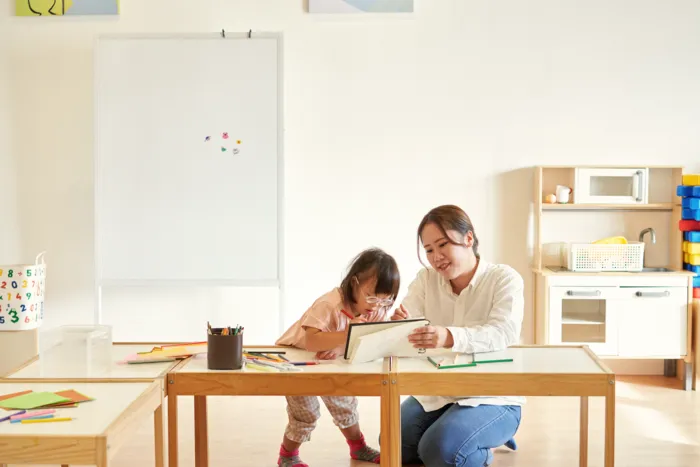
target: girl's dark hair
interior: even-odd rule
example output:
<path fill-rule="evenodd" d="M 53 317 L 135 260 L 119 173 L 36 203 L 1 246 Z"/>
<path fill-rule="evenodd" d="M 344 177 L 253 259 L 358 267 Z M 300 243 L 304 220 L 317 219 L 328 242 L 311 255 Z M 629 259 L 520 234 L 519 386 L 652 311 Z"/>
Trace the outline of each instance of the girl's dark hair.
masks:
<path fill-rule="evenodd" d="M 400 288 L 400 276 L 398 267 L 394 258 L 379 248 L 370 248 L 357 255 L 352 261 L 348 271 L 341 283 L 340 287 L 344 300 L 349 303 L 356 303 L 352 291 L 352 284 L 355 279 L 360 283 L 371 277 L 376 277 L 376 283 L 375 294 L 385 294 L 390 296 L 395 301 Z"/>
<path fill-rule="evenodd" d="M 464 246 L 464 243 L 458 243 L 452 240 L 446 231 L 451 230 L 457 231 L 464 237 L 468 232 L 472 232 L 473 238 L 473 244 L 472 248 L 476 258 L 480 257 L 478 250 L 479 242 L 472 223 L 468 215 L 460 207 L 453 205 L 443 205 L 434 208 L 426 214 L 419 225 L 417 232 L 417 239 L 418 243 L 417 247 L 419 260 L 420 260 L 420 253 L 421 237 L 422 231 L 427 224 L 435 224 L 448 241 L 453 244 Z"/>

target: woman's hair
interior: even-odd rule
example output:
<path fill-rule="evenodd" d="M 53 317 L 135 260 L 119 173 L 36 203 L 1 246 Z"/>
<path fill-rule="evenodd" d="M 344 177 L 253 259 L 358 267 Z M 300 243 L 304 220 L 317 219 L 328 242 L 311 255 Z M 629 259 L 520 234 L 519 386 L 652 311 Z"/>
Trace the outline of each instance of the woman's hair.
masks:
<path fill-rule="evenodd" d="M 390 296 L 393 301 L 397 297 L 400 286 L 400 276 L 398 267 L 394 258 L 382 250 L 377 248 L 371 248 L 362 252 L 355 257 L 351 263 L 348 271 L 341 283 L 340 287 L 344 300 L 349 303 L 356 303 L 352 291 L 352 283 L 355 279 L 359 284 L 370 278 L 376 278 L 376 283 L 375 294 L 385 294 Z"/>
<path fill-rule="evenodd" d="M 464 237 L 468 232 L 472 232 L 473 238 L 473 244 L 472 248 L 476 258 L 480 257 L 478 250 L 479 242 L 472 223 L 468 215 L 460 207 L 453 205 L 443 205 L 432 209 L 426 214 L 419 225 L 417 232 L 417 242 L 418 256 L 420 261 L 421 234 L 424 228 L 427 224 L 435 224 L 448 241 L 453 244 L 464 246 L 464 243 L 460 243 L 453 241 L 447 233 L 447 230 L 453 230 L 458 232 Z"/>

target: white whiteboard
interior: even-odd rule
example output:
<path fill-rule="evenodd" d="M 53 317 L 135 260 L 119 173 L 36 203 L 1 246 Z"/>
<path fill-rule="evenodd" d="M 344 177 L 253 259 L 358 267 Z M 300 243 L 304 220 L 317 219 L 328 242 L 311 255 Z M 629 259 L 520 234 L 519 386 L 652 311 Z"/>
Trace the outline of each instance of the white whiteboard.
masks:
<path fill-rule="evenodd" d="M 98 286 L 111 283 L 191 283 L 205 284 L 276 285 L 280 278 L 281 237 L 282 83 L 280 38 L 276 35 L 213 35 L 174 37 L 102 37 L 97 42 L 95 60 L 96 161 L 95 239 Z"/>

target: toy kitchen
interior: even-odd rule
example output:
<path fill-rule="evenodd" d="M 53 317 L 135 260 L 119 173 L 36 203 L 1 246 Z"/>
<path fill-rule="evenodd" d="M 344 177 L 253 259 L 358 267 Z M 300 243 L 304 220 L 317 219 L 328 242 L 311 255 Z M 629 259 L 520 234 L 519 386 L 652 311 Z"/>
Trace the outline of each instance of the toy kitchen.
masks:
<path fill-rule="evenodd" d="M 692 335 L 693 321 L 692 297 L 700 294 L 700 176 L 684 174 L 683 167 L 663 166 L 541 166 L 535 168 L 534 187 L 534 248 L 533 252 L 535 343 L 539 345 L 586 345 L 602 359 L 663 359 L 665 376 L 678 376 L 689 391 L 694 380 Z"/>

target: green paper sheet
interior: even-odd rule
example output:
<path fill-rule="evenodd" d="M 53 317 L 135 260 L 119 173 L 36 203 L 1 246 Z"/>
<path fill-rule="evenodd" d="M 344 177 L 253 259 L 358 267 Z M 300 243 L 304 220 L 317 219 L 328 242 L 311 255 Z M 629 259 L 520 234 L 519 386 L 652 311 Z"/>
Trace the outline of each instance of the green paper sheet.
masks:
<path fill-rule="evenodd" d="M 7 409 L 25 410 L 38 408 L 47 405 L 71 401 L 71 399 L 54 394 L 50 392 L 33 392 L 27 394 L 0 401 L 0 407 Z"/>

